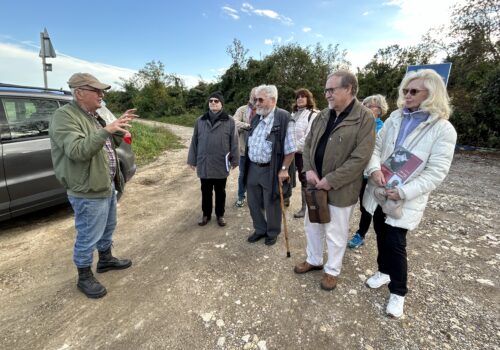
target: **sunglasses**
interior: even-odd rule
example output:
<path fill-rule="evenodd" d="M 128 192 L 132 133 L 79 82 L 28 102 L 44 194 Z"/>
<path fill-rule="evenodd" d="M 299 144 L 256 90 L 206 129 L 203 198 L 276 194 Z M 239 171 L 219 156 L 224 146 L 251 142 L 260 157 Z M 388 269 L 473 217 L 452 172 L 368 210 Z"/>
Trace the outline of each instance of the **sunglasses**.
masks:
<path fill-rule="evenodd" d="M 256 98 L 254 99 L 254 103 L 260 102 L 258 103 L 263 103 L 265 99 L 260 97 L 261 98 Z"/>
<path fill-rule="evenodd" d="M 334 94 L 336 90 L 342 88 L 342 86 L 337 86 L 339 87 L 329 88 L 325 88 L 324 90 L 324 94 Z"/>
<path fill-rule="evenodd" d="M 220 102 L 220 100 L 216 99 L 209 99 L 209 103 L 215 103 L 216 104 Z"/>
<path fill-rule="evenodd" d="M 409 92 L 411 96 L 415 96 L 416 95 L 420 92 L 424 91 L 428 91 L 426 90 L 414 89 L 402 89 L 403 95 L 404 96 L 406 96 Z"/>
<path fill-rule="evenodd" d="M 94 92 L 99 95 L 102 94 L 103 94 L 104 96 L 105 92 L 106 91 L 92 88 L 77 88 L 80 90 L 84 90 Z"/>

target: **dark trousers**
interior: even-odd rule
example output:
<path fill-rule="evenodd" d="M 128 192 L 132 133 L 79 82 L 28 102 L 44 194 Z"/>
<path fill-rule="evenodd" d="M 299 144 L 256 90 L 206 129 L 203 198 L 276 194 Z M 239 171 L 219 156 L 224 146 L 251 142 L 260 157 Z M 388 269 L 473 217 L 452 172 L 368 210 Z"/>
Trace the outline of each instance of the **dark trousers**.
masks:
<path fill-rule="evenodd" d="M 301 153 L 295 153 L 295 165 L 297 170 L 298 176 L 299 181 L 300 181 L 302 189 L 307 187 L 306 173 L 303 173 L 303 157 Z"/>
<path fill-rule="evenodd" d="M 212 197 L 214 191 L 215 193 L 215 213 L 218 218 L 224 216 L 225 208 L 226 191 L 225 190 L 227 178 L 221 179 L 200 179 L 201 183 L 202 201 L 202 208 L 203 216 L 211 217 L 213 205 L 213 201 Z"/>
<path fill-rule="evenodd" d="M 389 275 L 391 279 L 388 287 L 391 293 L 396 294 L 401 296 L 405 296 L 407 292 L 407 266 L 406 239 L 407 229 L 391 226 L 385 223 L 386 216 L 379 205 L 376 210 L 373 217 L 373 223 L 376 234 L 378 251 L 377 263 L 379 271 Z"/>
<path fill-rule="evenodd" d="M 259 235 L 265 235 L 270 238 L 276 238 L 281 230 L 281 213 L 280 200 L 273 197 L 273 190 L 270 178 L 271 166 L 261 167 L 252 162 L 248 168 L 247 181 L 247 201 L 252 219 L 255 232 Z"/>
<path fill-rule="evenodd" d="M 372 215 L 368 212 L 365 209 L 362 204 L 364 192 L 367 185 L 368 179 L 363 177 L 363 181 L 361 189 L 359 196 L 359 200 L 360 204 L 359 203 L 361 213 L 358 231 L 357 231 L 360 236 L 364 238 L 370 226 L 372 219 Z"/>

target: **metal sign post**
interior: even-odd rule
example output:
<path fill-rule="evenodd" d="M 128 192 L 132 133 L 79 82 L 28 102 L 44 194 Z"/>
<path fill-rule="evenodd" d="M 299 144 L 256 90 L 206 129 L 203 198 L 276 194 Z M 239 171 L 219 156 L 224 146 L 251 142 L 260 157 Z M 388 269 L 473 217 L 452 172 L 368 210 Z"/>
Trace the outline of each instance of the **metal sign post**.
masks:
<path fill-rule="evenodd" d="M 46 58 L 49 57 L 55 58 L 56 54 L 51 42 L 49 35 L 45 27 L 45 31 L 40 33 L 40 47 L 41 47 L 39 55 L 42 59 L 42 63 L 44 78 L 44 86 L 47 90 L 48 87 L 47 78 L 47 71 L 52 71 L 52 64 L 46 64 Z"/>

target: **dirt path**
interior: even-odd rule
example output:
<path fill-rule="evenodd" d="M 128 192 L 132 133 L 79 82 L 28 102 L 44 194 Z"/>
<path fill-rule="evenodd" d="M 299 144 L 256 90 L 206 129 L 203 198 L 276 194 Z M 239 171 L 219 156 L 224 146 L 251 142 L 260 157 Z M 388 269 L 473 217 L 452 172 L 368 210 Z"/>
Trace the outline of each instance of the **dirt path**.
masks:
<path fill-rule="evenodd" d="M 293 265 L 304 258 L 305 241 L 302 222 L 291 217 L 300 202 L 296 194 L 292 200 L 291 210 L 287 213 L 292 258 L 286 259 L 282 236 L 272 248 L 260 243 L 250 245 L 245 238 L 252 232 L 248 208 L 237 209 L 232 204 L 236 197 L 237 170 L 228 179 L 227 212 L 228 227 L 221 228 L 213 221 L 204 228 L 196 224 L 200 211 L 199 180 L 185 164 L 187 148 L 165 153 L 155 162 L 141 169 L 129 184 L 119 206 L 119 218 L 114 250 L 118 256 L 132 257 L 133 268 L 97 275 L 108 290 L 108 296 L 98 300 L 89 300 L 76 289 L 76 272 L 71 259 L 74 233 L 71 209 L 64 206 L 0 224 L 0 349 L 407 349 L 500 349 L 499 300 L 499 240 L 500 166 L 498 158 L 458 154 L 445 184 L 433 194 L 422 225 L 408 236 L 409 268 L 409 291 L 403 320 L 395 321 L 384 316 L 387 289 L 369 290 L 362 283 L 376 268 L 376 252 L 374 234 L 370 229 L 366 244 L 359 251 L 348 251 L 344 259 L 344 267 L 337 289 L 327 293 L 319 288 L 320 271 L 297 277 L 292 271 Z M 167 126 L 188 144 L 192 131 L 191 127 Z M 355 228 L 358 218 L 357 211 L 351 222 L 351 233 Z"/>

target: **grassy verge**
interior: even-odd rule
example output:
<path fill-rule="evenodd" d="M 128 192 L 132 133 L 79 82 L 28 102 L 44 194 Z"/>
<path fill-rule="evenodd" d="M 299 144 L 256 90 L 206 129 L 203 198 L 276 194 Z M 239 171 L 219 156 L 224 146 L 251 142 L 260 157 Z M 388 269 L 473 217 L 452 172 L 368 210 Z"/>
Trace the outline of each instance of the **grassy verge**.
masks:
<path fill-rule="evenodd" d="M 149 119 L 151 120 L 178 125 L 190 127 L 194 127 L 196 119 L 202 115 L 204 113 L 200 112 L 189 112 L 191 113 L 186 113 L 181 115 L 175 116 L 164 116 L 159 118 Z"/>
<path fill-rule="evenodd" d="M 131 130 L 130 130 L 133 136 L 133 140 L 132 147 L 135 154 L 137 166 L 143 165 L 152 161 L 160 155 L 164 150 L 181 148 L 185 147 L 179 142 L 179 137 L 167 130 L 168 129 L 153 127 L 135 122 Z"/>

